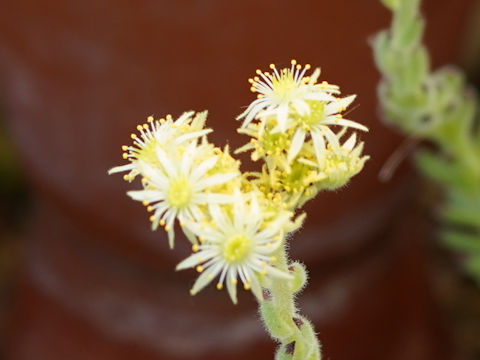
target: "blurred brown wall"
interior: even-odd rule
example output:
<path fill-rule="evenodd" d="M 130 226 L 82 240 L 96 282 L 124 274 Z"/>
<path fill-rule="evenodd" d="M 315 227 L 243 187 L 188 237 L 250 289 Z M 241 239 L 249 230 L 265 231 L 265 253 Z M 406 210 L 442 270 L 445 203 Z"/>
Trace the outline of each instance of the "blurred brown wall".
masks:
<path fill-rule="evenodd" d="M 375 93 L 378 80 L 367 38 L 388 25 L 389 13 L 376 1 L 216 1 L 25 1 L 4 1 L 0 17 L 0 63 L 2 93 L 10 129 L 35 198 L 35 210 L 24 233 L 24 259 L 19 275 L 9 350 L 9 359 L 220 359 L 269 358 L 273 347 L 256 318 L 255 305 L 252 297 L 243 295 L 235 308 L 225 295 L 209 288 L 192 299 L 187 292 L 195 274 L 174 272 L 174 265 L 188 254 L 188 247 L 178 240 L 175 251 L 169 252 L 164 233 L 149 231 L 148 217 L 142 207 L 126 198 L 125 192 L 132 187 L 116 176 L 106 176 L 107 169 L 122 163 L 120 146 L 129 141 L 129 133 L 149 115 L 181 114 L 184 110 L 210 110 L 209 125 L 216 130 L 211 138 L 220 145 L 228 143 L 235 148 L 247 140 L 236 135 L 234 118 L 252 99 L 246 80 L 257 67 L 265 68 L 271 61 L 283 66 L 292 59 L 322 67 L 322 78 L 340 85 L 344 94 L 358 93 L 357 107 L 348 116 L 369 126 L 370 132 L 362 137 L 372 160 L 344 191 L 322 195 L 307 205 L 308 219 L 303 231 L 297 234 L 291 245 L 292 256 L 306 262 L 311 271 L 311 282 L 300 303 L 306 315 L 314 319 L 329 359 L 449 359 L 449 347 L 429 291 L 424 248 L 425 229 L 415 203 L 419 192 L 413 175 L 406 167 L 387 186 L 376 181 L 379 169 L 401 140 L 379 123 Z M 470 1 L 427 0 L 424 7 L 428 23 L 427 40 L 436 65 L 454 59 Z"/>

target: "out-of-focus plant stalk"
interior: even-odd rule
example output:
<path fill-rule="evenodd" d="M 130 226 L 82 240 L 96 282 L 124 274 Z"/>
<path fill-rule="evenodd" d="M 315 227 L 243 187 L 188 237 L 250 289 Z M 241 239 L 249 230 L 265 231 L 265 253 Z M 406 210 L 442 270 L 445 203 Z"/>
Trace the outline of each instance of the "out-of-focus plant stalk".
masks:
<path fill-rule="evenodd" d="M 393 15 L 391 28 L 376 35 L 373 42 L 374 53 L 377 66 L 383 77 L 378 89 L 378 94 L 386 122 L 394 125 L 409 136 L 434 143 L 435 150 L 421 150 L 417 153 L 416 162 L 419 168 L 424 175 L 441 185 L 445 193 L 444 202 L 440 215 L 443 221 L 440 238 L 451 248 L 465 255 L 465 268 L 480 284 L 480 127 L 478 123 L 478 100 L 475 92 L 466 84 L 463 73 L 458 69 L 451 67 L 444 67 L 434 72 L 430 71 L 430 63 L 428 53 L 421 41 L 425 23 L 420 14 L 420 0 L 382 0 L 385 6 L 391 10 Z"/>

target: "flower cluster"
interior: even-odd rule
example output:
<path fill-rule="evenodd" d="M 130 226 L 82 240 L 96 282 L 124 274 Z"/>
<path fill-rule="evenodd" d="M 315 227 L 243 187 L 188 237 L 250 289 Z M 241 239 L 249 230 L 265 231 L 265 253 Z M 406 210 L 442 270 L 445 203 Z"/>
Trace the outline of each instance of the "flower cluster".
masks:
<path fill-rule="evenodd" d="M 257 69 L 257 76 L 248 80 L 252 84 L 251 91 L 258 93 L 257 98 L 237 119 L 243 119 L 243 124 L 238 131 L 251 137 L 251 141 L 236 151 L 238 153 L 252 150 L 251 157 L 254 162 L 261 159 L 265 162 L 262 172 L 253 174 L 262 191 L 266 193 L 277 192 L 293 208 L 300 206 L 324 189 L 333 190 L 344 185 L 361 170 L 368 156 L 362 156 L 363 143 L 357 143 L 356 133 L 352 134 L 346 142 L 342 144 L 341 139 L 347 129 L 368 130 L 365 126 L 351 120 L 346 119 L 341 115 L 355 99 L 355 95 L 344 97 L 337 97 L 340 93 L 338 86 L 329 84 L 325 81 L 317 83 L 320 72 L 319 68 L 310 76 L 305 76 L 306 71 L 310 69 L 310 65 L 302 66 L 292 59 L 291 66 L 278 71 L 274 64 L 270 65 L 272 72 L 263 72 Z M 331 127 L 341 128 L 337 133 Z"/>
<path fill-rule="evenodd" d="M 221 149 L 208 142 L 207 136 L 212 130 L 205 127 L 207 113 L 186 112 L 176 120 L 170 115 L 158 120 L 148 116 L 147 122 L 137 126 L 138 133 L 130 135 L 134 143 L 130 146 L 123 146 L 123 157 L 129 163 L 111 169 L 109 173 L 126 172 L 124 179 L 130 183 L 139 175 L 143 189 L 127 192 L 130 197 L 146 206 L 154 230 L 162 226 L 168 234 L 170 247 L 174 246 L 174 230 L 177 223 L 191 242 L 193 254 L 178 264 L 177 269 L 195 268 L 200 275 L 190 291 L 195 294 L 216 278 L 218 290 L 226 288 L 233 302 L 237 302 L 237 285 L 239 281 L 262 302 L 262 290 L 273 279 L 292 279 L 292 274 L 285 266 L 277 264 L 279 255 L 284 253 L 287 235 L 301 226 L 304 215 L 295 216 L 295 210 L 322 190 L 339 188 L 361 170 L 368 157 L 361 155 L 363 143 L 358 143 L 355 132 L 345 142 L 340 141 L 348 128 L 367 130 L 363 125 L 343 118 L 341 114 L 352 102 L 356 96 L 341 97 L 338 86 L 326 83 L 316 84 L 320 72 L 317 68 L 311 76 L 306 76 L 309 65 L 302 66 L 293 61 L 290 68 L 279 70 L 271 64 L 271 73 L 258 71 L 256 76 L 250 80 L 252 92 L 258 92 L 258 97 L 238 118 L 244 120 L 239 132 L 251 136 L 251 141 L 236 152 L 251 150 L 252 160 L 264 160 L 265 164 L 260 172 L 240 173 L 240 162 L 230 155 L 228 147 Z M 332 130 L 331 126 L 340 126 L 338 133 Z"/>

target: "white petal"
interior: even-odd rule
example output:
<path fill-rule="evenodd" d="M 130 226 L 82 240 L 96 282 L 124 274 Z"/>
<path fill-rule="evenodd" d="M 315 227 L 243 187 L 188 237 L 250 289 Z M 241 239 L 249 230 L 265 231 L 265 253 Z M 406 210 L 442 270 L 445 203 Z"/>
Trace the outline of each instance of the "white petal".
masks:
<path fill-rule="evenodd" d="M 253 294 L 254 294 L 260 304 L 263 300 L 263 293 L 262 288 L 259 283 L 257 278 L 253 272 L 252 273 L 250 269 L 248 274 L 250 278 L 250 282 L 249 283 Z"/>
<path fill-rule="evenodd" d="M 293 279 L 293 276 L 290 274 L 286 272 L 280 270 L 274 267 L 267 265 L 266 267 L 267 273 L 273 276 L 278 278 L 289 279 Z"/>
<path fill-rule="evenodd" d="M 161 148 L 157 146 L 156 150 L 156 154 L 158 159 L 168 176 L 175 176 L 177 173 L 175 166 L 173 164 L 170 159 L 167 155 Z"/>
<path fill-rule="evenodd" d="M 331 102 L 325 106 L 325 114 L 328 115 L 335 114 L 339 112 L 342 108 L 346 108 L 347 107 L 353 102 L 356 97 L 356 95 L 353 95 L 338 99 Z"/>
<path fill-rule="evenodd" d="M 353 133 L 350 137 L 343 145 L 346 149 L 351 150 L 354 148 L 356 141 L 356 133 Z"/>
<path fill-rule="evenodd" d="M 227 288 L 229 295 L 231 299 L 234 304 L 237 304 L 237 288 L 235 283 L 231 280 L 235 280 L 237 279 L 236 268 L 232 268 L 228 273 L 228 275 L 226 281 Z"/>
<path fill-rule="evenodd" d="M 278 125 L 282 132 L 287 130 L 288 108 L 288 104 L 281 104 L 277 110 L 277 119 Z"/>
<path fill-rule="evenodd" d="M 212 132 L 214 130 L 210 129 L 204 129 L 199 131 L 187 133 L 182 135 L 178 137 L 175 141 L 176 144 L 180 144 L 186 141 L 200 137 L 208 134 Z"/>
<path fill-rule="evenodd" d="M 201 189 L 225 183 L 239 175 L 238 173 L 229 173 L 225 174 L 218 174 L 208 177 L 209 178 L 199 180 L 197 184 Z"/>
<path fill-rule="evenodd" d="M 299 114 L 300 115 L 305 115 L 310 113 L 310 108 L 307 103 L 303 100 L 299 99 L 296 99 L 292 101 L 292 105 Z"/>
<path fill-rule="evenodd" d="M 215 265 L 210 268 L 204 271 L 198 278 L 194 284 L 191 291 L 192 295 L 194 295 L 204 288 L 207 285 L 216 277 L 222 268 L 221 266 L 215 266 Z"/>
<path fill-rule="evenodd" d="M 330 118 L 325 119 L 322 123 L 322 124 L 327 125 L 335 125 L 348 127 L 357 129 L 368 132 L 368 128 L 363 125 L 353 121 L 345 119 L 339 119 L 335 117 L 335 118 L 330 117 Z"/>
<path fill-rule="evenodd" d="M 166 189 L 168 186 L 169 181 L 168 179 L 160 169 L 157 169 L 152 167 L 144 161 L 140 161 L 138 165 L 138 168 L 144 177 L 148 178 L 150 182 L 154 183 L 155 186 L 162 189 Z"/>
<path fill-rule="evenodd" d="M 209 170 L 214 167 L 218 159 L 218 157 L 216 156 L 212 156 L 207 159 L 198 165 L 198 167 L 194 168 L 191 174 L 191 177 L 195 182 Z"/>
<path fill-rule="evenodd" d="M 137 191 L 128 191 L 127 194 L 129 196 L 134 200 L 139 201 L 144 201 L 153 202 L 162 200 L 166 199 L 163 193 L 159 191 L 153 190 L 139 190 Z"/>
<path fill-rule="evenodd" d="M 301 149 L 304 143 L 306 134 L 304 130 L 300 128 L 298 128 L 295 133 L 291 142 L 291 145 L 288 154 L 288 161 L 290 162 L 297 156 Z"/>
<path fill-rule="evenodd" d="M 331 146 L 335 149 L 338 150 L 340 146 L 338 139 L 335 133 L 329 128 L 325 126 L 323 126 L 322 129 L 323 129 L 323 133 L 326 138 Z"/>
<path fill-rule="evenodd" d="M 319 166 L 322 168 L 324 167 L 325 159 L 325 153 L 326 151 L 325 146 L 325 142 L 323 136 L 321 132 L 315 129 L 311 131 L 311 134 L 315 152 Z"/>
<path fill-rule="evenodd" d="M 196 267 L 194 266 L 198 265 L 207 258 L 202 250 L 200 252 L 193 254 L 179 263 L 176 267 L 176 271 L 183 270 L 189 268 Z"/>
<path fill-rule="evenodd" d="M 108 175 L 115 173 L 126 171 L 130 171 L 136 167 L 133 163 L 130 163 L 130 164 L 119 166 L 112 168 L 108 170 Z"/>

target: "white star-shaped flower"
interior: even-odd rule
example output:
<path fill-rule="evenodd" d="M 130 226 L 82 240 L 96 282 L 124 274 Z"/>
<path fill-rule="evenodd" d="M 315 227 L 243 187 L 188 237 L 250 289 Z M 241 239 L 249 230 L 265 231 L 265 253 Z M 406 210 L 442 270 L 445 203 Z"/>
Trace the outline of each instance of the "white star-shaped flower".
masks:
<path fill-rule="evenodd" d="M 257 276 L 270 276 L 290 279 L 291 275 L 277 269 L 273 265 L 277 259 L 272 255 L 282 244 L 284 234 L 285 224 L 289 222 L 290 213 L 284 212 L 273 221 L 265 222 L 265 218 L 255 198 L 237 191 L 236 190 L 232 204 L 232 211 L 222 211 L 219 205 L 208 205 L 209 213 L 213 222 L 187 222 L 186 227 L 199 238 L 200 243 L 193 245 L 194 254 L 178 264 L 177 270 L 195 267 L 201 274 L 191 289 L 191 295 L 196 294 L 218 276 L 217 289 L 222 289 L 225 283 L 232 302 L 237 303 L 237 289 L 238 277 L 243 282 L 245 290 L 251 289 L 257 298 L 262 301 L 262 289 Z"/>
<path fill-rule="evenodd" d="M 257 70 L 257 76 L 248 80 L 251 84 L 251 91 L 258 93 L 257 100 L 253 101 L 244 112 L 237 117 L 238 120 L 245 118 L 242 127 L 246 127 L 255 117 L 259 118 L 272 115 L 275 116 L 279 130 L 283 132 L 289 127 L 289 114 L 292 109 L 301 114 L 308 114 L 310 110 L 306 100 L 314 100 L 329 101 L 335 99 L 332 94 L 338 93 L 338 86 L 326 84 L 328 83 L 315 84 L 320 74 L 320 70 L 317 68 L 311 76 L 305 76 L 306 71 L 312 67 L 308 64 L 303 67 L 292 59 L 290 68 L 285 68 L 281 70 L 277 70 L 274 64 L 269 65 L 273 73 Z"/>
<path fill-rule="evenodd" d="M 198 113 L 193 117 L 194 112 L 190 111 L 182 114 L 177 120 L 173 120 L 172 116 L 168 115 L 164 118 L 155 121 L 151 115 L 147 119 L 147 123 L 137 126 L 138 134 L 132 133 L 131 137 L 133 141 L 133 145 L 129 146 L 126 145 L 122 146 L 124 160 L 129 160 L 128 164 L 112 168 L 107 172 L 110 174 L 127 171 L 130 172 L 124 176 L 124 180 L 131 182 L 139 173 L 138 165 L 139 161 L 146 163 L 150 163 L 155 161 L 157 146 L 165 149 L 172 146 L 178 146 L 183 144 L 188 141 L 195 140 L 211 132 L 211 129 L 204 129 L 207 113 L 206 111 Z"/>
<path fill-rule="evenodd" d="M 170 247 L 173 247 L 174 235 L 174 222 L 177 217 L 181 225 L 190 220 L 202 217 L 201 205 L 225 203 L 233 200 L 230 194 L 210 192 L 211 188 L 225 183 L 240 175 L 238 171 L 226 173 L 221 172 L 209 174 L 209 170 L 215 166 L 219 157 L 211 152 L 209 156 L 205 157 L 208 152 L 201 149 L 196 143 L 192 141 L 182 154 L 178 152 L 167 153 L 160 147 L 156 147 L 156 159 L 154 163 L 140 162 L 139 167 L 143 176 L 144 190 L 130 191 L 126 193 L 135 200 L 143 202 L 153 214 L 151 217 L 152 227 L 155 231 L 159 224 L 163 226 L 168 233 Z"/>

